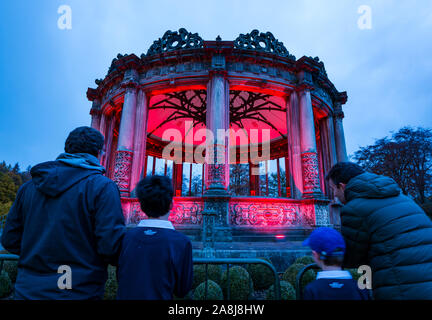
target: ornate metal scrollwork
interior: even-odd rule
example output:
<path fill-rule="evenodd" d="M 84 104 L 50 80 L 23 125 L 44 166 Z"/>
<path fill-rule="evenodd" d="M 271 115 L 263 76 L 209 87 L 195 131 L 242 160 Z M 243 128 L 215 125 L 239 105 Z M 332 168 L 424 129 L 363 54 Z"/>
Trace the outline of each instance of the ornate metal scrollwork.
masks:
<path fill-rule="evenodd" d="M 169 30 L 165 32 L 162 38 L 156 39 L 148 50 L 146 55 L 148 56 L 165 52 L 173 51 L 183 49 L 188 49 L 203 48 L 203 39 L 196 33 L 189 33 L 185 28 L 180 28 L 178 32 L 177 31 L 173 32 Z"/>
<path fill-rule="evenodd" d="M 294 55 L 291 55 L 285 47 L 282 42 L 278 41 L 271 32 L 261 33 L 257 30 L 255 28 L 252 32 L 245 35 L 241 33 L 234 41 L 234 48 L 241 49 L 259 51 L 271 53 L 294 60 L 296 59 Z"/>

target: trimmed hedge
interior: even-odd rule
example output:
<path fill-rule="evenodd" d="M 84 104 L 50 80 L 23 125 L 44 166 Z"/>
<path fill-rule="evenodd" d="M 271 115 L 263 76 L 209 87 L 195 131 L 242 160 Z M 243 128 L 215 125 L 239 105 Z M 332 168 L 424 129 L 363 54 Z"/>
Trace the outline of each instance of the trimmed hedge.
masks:
<path fill-rule="evenodd" d="M 248 299 L 253 290 L 253 283 L 251 278 L 248 272 L 245 268 L 238 266 L 234 266 L 229 269 L 229 282 L 230 294 L 229 296 L 230 300 L 244 300 Z M 228 280 L 227 271 L 224 271 L 221 281 L 221 285 L 225 297 L 228 298 Z"/>
<path fill-rule="evenodd" d="M 275 281 L 275 277 L 273 271 L 267 266 L 263 264 L 252 264 L 248 265 L 247 270 L 249 273 L 251 277 L 253 282 L 253 286 L 255 290 L 264 290 L 269 288 Z M 270 263 L 272 262 L 268 259 L 263 259 Z"/>
<path fill-rule="evenodd" d="M 297 275 L 305 266 L 304 264 L 300 264 L 296 263 L 298 264 L 293 264 L 289 267 L 287 268 L 282 277 L 282 280 L 289 282 L 295 289 L 296 285 L 296 279 Z M 309 283 L 316 279 L 316 274 L 313 270 L 309 270 L 303 275 L 301 284 L 303 288 Z"/>
<path fill-rule="evenodd" d="M 116 276 L 116 267 L 109 265 L 108 268 L 108 278 L 105 284 L 104 300 L 115 300 L 117 295 L 118 285 L 118 284 Z"/>
<path fill-rule="evenodd" d="M 294 262 L 294 264 L 302 264 L 307 265 L 315 263 L 315 261 L 314 261 L 312 256 L 304 256 L 297 258 Z"/>
<path fill-rule="evenodd" d="M 8 274 L 4 271 L 3 270 L 0 274 L 0 298 L 4 298 L 10 295 L 12 291 L 13 285 L 12 287 L 12 282 L 10 279 Z"/>
<path fill-rule="evenodd" d="M 295 300 L 296 298 L 296 293 L 293 285 L 292 284 L 286 281 L 280 281 L 280 299 L 283 300 Z M 267 300 L 274 300 L 275 298 L 274 289 L 274 285 L 272 285 L 268 290 L 266 296 Z"/>
<path fill-rule="evenodd" d="M 221 287 L 215 282 L 211 280 L 207 280 L 206 282 L 203 282 L 199 285 L 197 287 L 194 292 L 193 296 L 194 300 L 223 300 L 223 295 Z M 207 282 L 207 296 L 206 298 L 205 292 L 206 284 Z"/>
<path fill-rule="evenodd" d="M 17 276 L 18 270 L 18 262 L 16 261 L 4 261 L 3 270 L 6 271 L 9 276 L 9 277 L 13 284 L 14 282 L 15 284 Z"/>
<path fill-rule="evenodd" d="M 205 277 L 205 264 L 200 264 L 198 265 L 194 265 L 193 268 L 193 283 L 192 288 L 195 288 L 206 280 Z M 220 284 L 221 281 L 222 271 L 221 267 L 219 265 L 215 265 L 209 264 L 208 266 L 207 273 L 208 271 L 208 276 L 207 280 L 211 280 L 219 284 Z"/>

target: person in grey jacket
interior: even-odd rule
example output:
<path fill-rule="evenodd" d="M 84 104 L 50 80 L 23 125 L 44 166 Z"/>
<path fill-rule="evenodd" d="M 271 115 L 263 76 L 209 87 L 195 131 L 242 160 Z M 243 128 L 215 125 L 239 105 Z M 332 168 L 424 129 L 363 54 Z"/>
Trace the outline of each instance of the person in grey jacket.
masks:
<path fill-rule="evenodd" d="M 8 215 L 0 243 L 11 253 L 19 255 L 17 279 L 15 285 L 15 299 L 103 299 L 104 287 L 107 277 L 107 264 L 116 264 L 121 247 L 121 242 L 125 232 L 125 227 L 118 187 L 113 181 L 103 175 L 105 169 L 101 166 L 97 157 L 102 149 L 104 138 L 100 132 L 90 127 L 78 127 L 70 133 L 65 144 L 65 151 L 56 160 L 38 164 L 31 169 L 32 180 L 21 186 Z"/>
<path fill-rule="evenodd" d="M 348 162 L 341 162 L 333 166 L 326 177 L 336 196 L 344 205 L 341 211 L 341 231 L 346 243 L 346 253 L 343 267 L 356 268 L 362 265 L 369 265 L 372 271 L 372 286 L 374 299 L 402 299 L 415 300 L 432 299 L 432 222 L 422 209 L 410 198 L 402 194 L 400 189 L 394 180 L 388 177 L 366 172 L 358 165 Z"/>

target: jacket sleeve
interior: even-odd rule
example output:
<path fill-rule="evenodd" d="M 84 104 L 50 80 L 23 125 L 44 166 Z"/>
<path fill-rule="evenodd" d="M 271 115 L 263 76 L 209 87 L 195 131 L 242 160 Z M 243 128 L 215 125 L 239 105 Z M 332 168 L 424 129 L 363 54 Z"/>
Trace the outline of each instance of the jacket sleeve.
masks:
<path fill-rule="evenodd" d="M 18 190 L 16 198 L 8 214 L 5 226 L 2 234 L 1 241 L 2 246 L 10 253 L 20 255 L 21 243 L 22 237 L 24 224 L 22 212 L 21 207 L 22 196 L 24 192 L 23 190 L 24 185 Z"/>
<path fill-rule="evenodd" d="M 98 196 L 96 197 L 95 218 L 94 216 L 96 242 L 98 254 L 102 256 L 106 262 L 112 265 L 117 265 L 119 252 L 120 254 L 121 244 L 125 231 L 125 224 L 121 204 L 119 191 L 117 185 L 111 181 L 105 184 Z"/>
<path fill-rule="evenodd" d="M 369 237 L 366 228 L 366 223 L 365 218 L 350 205 L 346 205 L 342 210 L 341 217 L 341 232 L 344 238 L 346 244 L 346 248 L 343 267 L 347 268 L 357 268 L 358 266 L 368 264 Z"/>
<path fill-rule="evenodd" d="M 192 245 L 189 240 L 186 245 L 182 260 L 180 263 L 180 267 L 177 274 L 177 279 L 174 290 L 175 297 L 183 298 L 190 291 L 192 287 L 193 277 L 193 268 L 192 249 Z"/>

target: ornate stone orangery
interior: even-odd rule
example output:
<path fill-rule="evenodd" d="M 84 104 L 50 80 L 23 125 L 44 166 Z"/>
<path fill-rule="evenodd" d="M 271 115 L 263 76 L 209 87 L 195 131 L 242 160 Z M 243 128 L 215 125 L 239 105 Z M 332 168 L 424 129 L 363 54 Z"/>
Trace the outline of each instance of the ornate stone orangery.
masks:
<path fill-rule="evenodd" d="M 211 233 L 216 241 L 227 241 L 245 239 L 293 238 L 306 233 L 316 226 L 337 225 L 337 205 L 331 201 L 331 191 L 324 175 L 336 162 L 347 160 L 342 121 L 343 117 L 342 106 L 347 100 L 347 92 L 339 92 L 328 78 L 324 65 L 319 59 L 304 56 L 297 60 L 270 32 L 264 33 L 255 30 L 247 34 L 241 34 L 233 41 L 223 41 L 219 36 L 213 41 L 205 41 L 197 34 L 181 29 L 175 32 L 169 31 L 153 43 L 145 54 L 120 54 L 113 60 L 106 76 L 96 82 L 97 88 L 88 88 L 87 97 L 91 102 L 92 126 L 102 132 L 105 137 L 105 153 L 101 160 L 107 171 L 107 175 L 119 185 L 125 218 L 130 225 L 145 217 L 135 196 L 134 189 L 138 181 L 146 175 L 158 174 L 172 177 L 175 195 L 170 219 L 179 230 L 197 239 L 204 238 Z M 207 149 L 208 130 L 214 133 L 214 149 Z M 222 130 L 225 135 L 215 134 Z M 208 218 L 211 223 L 202 223 Z"/>

